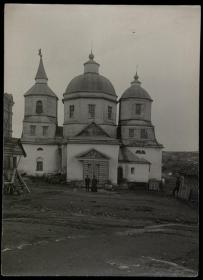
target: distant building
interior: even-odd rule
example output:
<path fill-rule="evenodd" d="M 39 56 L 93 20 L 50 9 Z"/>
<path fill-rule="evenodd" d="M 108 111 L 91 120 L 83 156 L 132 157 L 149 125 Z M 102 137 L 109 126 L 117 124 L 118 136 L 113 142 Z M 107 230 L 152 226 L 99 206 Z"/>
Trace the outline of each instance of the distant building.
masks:
<path fill-rule="evenodd" d="M 34 85 L 24 94 L 25 100 L 25 108 L 23 124 L 22 142 L 27 155 L 20 163 L 20 170 L 28 174 L 37 175 L 62 172 L 66 174 L 68 180 L 83 180 L 88 174 L 91 179 L 94 174 L 102 185 L 109 180 L 115 183 L 124 178 L 133 182 L 146 182 L 150 179 L 161 180 L 162 145 L 158 143 L 155 137 L 154 127 L 151 122 L 151 108 L 152 100 L 148 93 L 142 88 L 137 73 L 130 87 L 124 92 L 119 101 L 112 83 L 106 78 L 99 74 L 99 65 L 94 59 L 94 54 L 90 54 L 89 59 L 84 65 L 84 73 L 72 79 L 69 83 L 63 95 L 64 113 L 64 122 L 63 127 L 58 126 L 57 115 L 58 98 L 48 85 L 48 79 L 44 67 L 41 52 L 40 59 Z M 118 126 L 116 120 L 118 102 L 120 107 Z"/>
<path fill-rule="evenodd" d="M 17 168 L 19 163 L 22 156 L 25 157 L 26 155 L 25 151 L 23 147 L 20 139 L 14 138 L 12 136 L 12 114 L 13 116 L 12 108 L 14 104 L 12 95 L 5 92 L 4 97 L 4 120 L 3 124 L 4 128 L 4 165 L 3 163 L 4 177 L 5 179 L 10 180 L 13 173 L 13 170 Z"/>
<path fill-rule="evenodd" d="M 4 128 L 3 133 L 4 131 L 4 137 L 12 137 L 12 108 L 14 104 L 12 95 L 7 93 L 4 93 L 4 124 L 3 122 Z"/>

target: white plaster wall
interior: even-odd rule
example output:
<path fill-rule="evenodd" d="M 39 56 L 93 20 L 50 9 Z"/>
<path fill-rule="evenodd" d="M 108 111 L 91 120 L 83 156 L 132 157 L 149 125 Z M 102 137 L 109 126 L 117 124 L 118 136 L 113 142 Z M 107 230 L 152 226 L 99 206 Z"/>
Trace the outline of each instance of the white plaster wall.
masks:
<path fill-rule="evenodd" d="M 131 163 L 133 164 L 123 163 L 119 163 L 118 167 L 119 166 L 121 166 L 123 169 L 123 177 L 127 179 L 128 181 L 133 182 L 148 182 L 149 178 L 149 165 L 147 164 L 139 164 Z M 131 174 L 131 168 L 133 167 L 135 168 L 134 173 L 135 174 Z"/>
<path fill-rule="evenodd" d="M 115 125 L 116 123 L 117 105 L 116 103 L 109 100 L 100 99 L 94 98 L 77 98 L 79 99 L 68 100 L 64 100 L 64 136 L 67 137 L 71 137 L 75 135 L 76 129 L 79 133 L 79 131 L 76 127 L 75 124 L 80 124 L 85 126 L 94 121 L 96 123 L 100 125 L 105 125 L 106 125 L 109 135 L 113 137 L 116 135 L 116 129 Z M 89 118 L 88 113 L 88 104 L 94 104 L 95 106 L 95 118 Z M 72 118 L 69 117 L 69 107 L 70 105 L 74 105 L 74 117 Z M 108 120 L 108 106 L 112 106 L 112 120 Z"/>
<path fill-rule="evenodd" d="M 139 157 L 147 160 L 151 163 L 149 175 L 149 179 L 154 179 L 161 180 L 162 172 L 162 149 L 158 148 L 134 147 L 128 147 L 129 150 Z M 140 154 L 142 155 L 136 154 L 137 149 L 138 150 L 144 150 L 146 154 Z"/>
<path fill-rule="evenodd" d="M 151 119 L 151 103 L 149 100 L 141 99 L 130 98 L 128 99 L 124 99 L 119 102 L 121 102 L 120 113 L 120 118 L 121 120 L 136 119 L 148 120 L 149 122 Z M 136 115 L 134 111 L 134 108 L 135 104 L 144 104 L 144 109 L 141 115 Z"/>
<path fill-rule="evenodd" d="M 27 155 L 27 157 L 22 157 L 19 163 L 19 164 L 18 168 L 20 172 L 25 172 L 29 175 L 42 175 L 46 173 L 53 173 L 58 172 L 59 167 L 59 163 L 58 146 L 56 145 L 41 145 L 23 144 L 23 146 Z M 41 172 L 36 170 L 36 162 L 38 157 L 42 157 L 43 159 L 43 169 L 45 169 Z M 37 151 L 37 147 L 38 149 L 39 147 L 43 148 L 43 151 Z"/>
<path fill-rule="evenodd" d="M 25 99 L 25 116 L 34 115 L 40 115 L 36 113 L 36 102 L 40 100 L 43 104 L 43 113 L 39 114 L 42 115 L 51 116 L 56 118 L 57 116 L 57 100 L 55 97 L 43 96 L 44 95 L 40 96 L 26 96 Z"/>
<path fill-rule="evenodd" d="M 79 124 L 75 123 L 75 124 L 64 125 L 63 128 L 63 136 L 66 138 L 73 137 L 79 133 L 83 129 L 88 125 L 86 124 Z"/>
<path fill-rule="evenodd" d="M 129 125 L 131 126 L 126 125 L 122 125 L 121 128 L 121 133 L 122 139 L 132 139 L 130 140 L 137 139 L 142 139 L 141 136 L 141 129 L 146 129 L 147 131 L 148 138 L 146 139 L 151 139 L 151 140 L 155 139 L 154 127 L 153 129 L 153 127 L 149 127 L 145 125 L 146 126 L 142 125 L 136 126 L 136 124 L 134 125 Z M 135 129 L 134 133 L 134 137 L 129 137 L 129 129 L 130 129 L 133 128 Z"/>
<path fill-rule="evenodd" d="M 106 155 L 110 158 L 109 163 L 109 178 L 113 183 L 117 183 L 117 173 L 118 161 L 119 145 L 107 145 L 87 144 L 67 144 L 67 179 L 70 180 L 83 180 L 83 166 L 81 162 L 76 158 L 77 155 L 81 153 L 86 152 L 93 148 L 102 153 Z"/>
<path fill-rule="evenodd" d="M 23 138 L 33 138 L 31 139 L 40 138 L 51 138 L 55 137 L 56 127 L 56 125 L 55 124 L 50 122 L 51 123 L 43 122 L 30 122 L 24 121 L 23 124 Z M 30 132 L 30 127 L 31 125 L 35 125 L 36 127 L 36 131 L 35 136 L 32 136 Z M 47 136 L 43 136 L 43 126 L 48 126 Z"/>

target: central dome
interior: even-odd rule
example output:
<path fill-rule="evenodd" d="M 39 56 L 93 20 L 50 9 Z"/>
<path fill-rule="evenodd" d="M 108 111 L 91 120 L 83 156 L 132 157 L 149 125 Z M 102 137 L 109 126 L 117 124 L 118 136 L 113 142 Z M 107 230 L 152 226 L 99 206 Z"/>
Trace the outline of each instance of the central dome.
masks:
<path fill-rule="evenodd" d="M 100 92 L 116 96 L 115 90 L 112 84 L 108 79 L 103 76 L 96 73 L 85 73 L 82 75 L 80 75 L 72 79 L 68 86 L 67 85 L 66 92 L 64 93 L 68 94 L 76 92 Z"/>
<path fill-rule="evenodd" d="M 69 94 L 79 92 L 92 92 L 97 93 L 95 92 L 103 93 L 111 95 L 116 96 L 116 93 L 114 88 L 112 84 L 108 79 L 103 76 L 99 74 L 99 65 L 98 63 L 94 61 L 94 55 L 91 53 L 89 56 L 89 61 L 87 61 L 84 65 L 84 74 L 77 76 L 71 80 L 66 89 L 65 94 Z"/>

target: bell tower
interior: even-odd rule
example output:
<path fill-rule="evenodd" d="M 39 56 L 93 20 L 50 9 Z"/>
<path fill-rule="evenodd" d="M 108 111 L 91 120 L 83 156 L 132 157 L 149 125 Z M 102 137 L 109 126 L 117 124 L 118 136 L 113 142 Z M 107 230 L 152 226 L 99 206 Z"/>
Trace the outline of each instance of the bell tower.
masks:
<path fill-rule="evenodd" d="M 22 140 L 30 140 L 30 141 L 38 139 L 47 138 L 51 138 L 55 137 L 57 124 L 57 106 L 58 98 L 48 85 L 48 78 L 44 66 L 43 62 L 41 48 L 38 54 L 40 58 L 38 69 L 35 78 L 35 83 L 24 95 L 25 101 L 25 105 L 23 125 Z"/>

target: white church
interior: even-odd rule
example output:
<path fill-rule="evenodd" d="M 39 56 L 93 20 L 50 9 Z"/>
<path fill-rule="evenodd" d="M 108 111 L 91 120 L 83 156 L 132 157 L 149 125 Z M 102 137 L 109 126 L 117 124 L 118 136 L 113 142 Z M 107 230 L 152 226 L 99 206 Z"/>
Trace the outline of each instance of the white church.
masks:
<path fill-rule="evenodd" d="M 27 156 L 20 161 L 18 170 L 29 175 L 37 175 L 61 173 L 66 174 L 67 181 L 75 180 L 83 181 L 87 174 L 91 178 L 95 175 L 101 185 L 109 181 L 115 184 L 120 180 L 125 179 L 129 182 L 138 182 L 147 183 L 150 179 L 161 180 L 162 153 L 163 146 L 156 141 L 154 126 L 151 122 L 151 106 L 153 101 L 147 91 L 142 88 L 137 73 L 130 85 L 124 92 L 119 100 L 112 83 L 105 77 L 99 74 L 99 64 L 95 61 L 92 52 L 89 56 L 89 60 L 84 63 L 84 73 L 73 78 L 69 83 L 63 95 L 64 113 L 64 120 L 63 127 L 58 125 L 57 117 L 58 111 L 58 97 L 48 85 L 48 78 L 44 68 L 41 51 L 39 51 L 40 59 L 34 85 L 24 94 L 25 102 L 25 108 L 21 141 Z M 117 125 L 117 111 L 119 105 L 119 119 Z"/>

